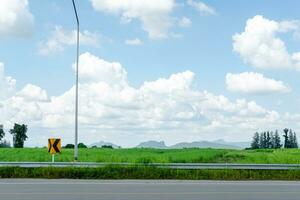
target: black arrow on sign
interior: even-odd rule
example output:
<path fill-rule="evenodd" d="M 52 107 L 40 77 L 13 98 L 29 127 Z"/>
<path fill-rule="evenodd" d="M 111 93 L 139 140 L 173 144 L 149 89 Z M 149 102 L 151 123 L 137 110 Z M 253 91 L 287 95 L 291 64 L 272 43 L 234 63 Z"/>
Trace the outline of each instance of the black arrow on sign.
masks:
<path fill-rule="evenodd" d="M 54 150 L 58 153 L 60 153 L 60 151 L 58 147 L 59 146 L 57 146 L 60 141 L 60 139 L 56 139 L 53 145 Z"/>
<path fill-rule="evenodd" d="M 52 147 L 52 144 L 50 139 L 48 139 L 49 146 L 48 151 L 49 154 Z"/>

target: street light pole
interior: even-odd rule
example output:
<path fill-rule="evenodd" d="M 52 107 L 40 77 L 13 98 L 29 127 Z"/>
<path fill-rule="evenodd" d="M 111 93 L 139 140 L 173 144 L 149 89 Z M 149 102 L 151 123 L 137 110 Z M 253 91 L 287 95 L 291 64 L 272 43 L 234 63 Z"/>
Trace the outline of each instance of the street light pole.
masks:
<path fill-rule="evenodd" d="M 76 82 L 75 107 L 75 136 L 74 153 L 74 161 L 77 162 L 78 160 L 78 86 L 79 68 L 79 32 L 79 20 L 76 7 L 74 0 L 72 0 L 73 6 L 75 13 L 77 24 L 77 52 L 76 69 Z"/>

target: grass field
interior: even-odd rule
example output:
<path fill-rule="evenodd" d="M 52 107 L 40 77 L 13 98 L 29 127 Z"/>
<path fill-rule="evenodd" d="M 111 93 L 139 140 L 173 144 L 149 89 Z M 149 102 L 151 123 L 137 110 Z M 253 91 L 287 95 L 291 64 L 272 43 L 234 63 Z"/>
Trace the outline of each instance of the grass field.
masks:
<path fill-rule="evenodd" d="M 300 150 L 296 149 L 283 149 L 273 150 L 269 149 L 263 150 L 230 150 L 208 149 L 192 149 L 170 150 L 140 149 L 102 149 L 79 149 L 79 160 L 83 162 L 119 162 L 142 163 L 151 163 L 155 162 L 162 163 L 234 163 L 255 163 L 278 164 L 300 164 Z M 10 148 L 6 149 L 0 148 L 0 161 L 37 161 L 44 162 L 51 161 L 51 156 L 47 153 L 47 149 L 39 148 L 34 148 L 16 149 Z M 73 161 L 73 149 L 63 149 L 61 154 L 56 155 L 55 160 L 63 162 Z"/>
<path fill-rule="evenodd" d="M 232 150 L 210 149 L 192 149 L 170 150 L 142 149 L 102 149 L 79 149 L 79 159 L 83 162 L 129 162 L 134 164 L 128 167 L 108 166 L 101 168 L 30 168 L 8 167 L 0 167 L 0 178 L 51 178 L 100 179 L 174 179 L 197 180 L 300 180 L 300 170 L 287 170 L 283 171 L 277 170 L 184 170 L 157 168 L 146 166 L 135 166 L 134 163 L 149 163 L 153 162 L 168 163 L 225 163 L 273 163 L 300 164 L 300 150 L 296 149 L 262 150 Z M 16 149 L 10 148 L 6 149 L 0 148 L 0 161 L 38 161 L 42 162 L 51 161 L 51 157 L 45 148 L 34 148 Z M 61 154 L 56 155 L 56 161 L 73 161 L 73 149 L 63 149 Z"/>

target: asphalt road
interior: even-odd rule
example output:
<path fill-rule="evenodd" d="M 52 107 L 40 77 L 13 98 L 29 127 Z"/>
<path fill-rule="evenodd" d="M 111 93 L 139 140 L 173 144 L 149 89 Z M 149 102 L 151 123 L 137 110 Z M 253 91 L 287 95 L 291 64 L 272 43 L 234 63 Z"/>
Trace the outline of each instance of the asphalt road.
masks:
<path fill-rule="evenodd" d="M 194 200 L 198 199 L 209 200 L 300 200 L 300 182 L 283 182 L 259 181 L 237 182 L 211 181 L 146 181 L 135 180 L 109 181 L 97 181 L 75 180 L 40 180 L 18 179 L 0 179 L 0 199 L 7 200 L 96 200 L 164 200 L 168 199 L 173 200 Z"/>

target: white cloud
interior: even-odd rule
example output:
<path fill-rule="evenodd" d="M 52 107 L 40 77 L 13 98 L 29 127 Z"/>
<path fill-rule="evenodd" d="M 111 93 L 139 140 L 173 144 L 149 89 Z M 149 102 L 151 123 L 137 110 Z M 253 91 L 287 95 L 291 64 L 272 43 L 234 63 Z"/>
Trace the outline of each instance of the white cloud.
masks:
<path fill-rule="evenodd" d="M 91 0 L 93 6 L 95 10 L 109 13 L 117 15 L 121 17 L 122 22 L 130 22 L 134 19 L 139 20 L 142 24 L 143 29 L 146 31 L 151 39 L 159 39 L 166 38 L 169 34 L 169 29 L 173 23 L 170 15 L 175 5 L 175 0 L 142 0 L 144 1 L 138 0 Z"/>
<path fill-rule="evenodd" d="M 75 30 L 69 31 L 64 29 L 60 26 L 56 26 L 52 34 L 48 39 L 47 41 L 43 42 L 42 41 L 39 45 L 38 53 L 42 55 L 48 55 L 50 54 L 64 51 L 65 47 L 68 46 L 75 45 L 77 42 L 77 31 Z M 80 44 L 83 45 L 89 46 L 98 47 L 100 43 L 100 38 L 99 34 L 90 32 L 85 30 L 86 31 L 80 32 Z"/>
<path fill-rule="evenodd" d="M 291 54 L 288 51 L 286 46 L 284 42 L 279 38 L 278 33 L 294 32 L 295 33 L 299 32 L 300 25 L 298 21 L 283 21 L 279 22 L 262 17 L 264 16 L 257 15 L 247 21 L 247 23 L 244 32 L 235 34 L 233 37 L 233 50 L 239 54 L 245 62 L 257 68 L 266 69 L 300 69 L 300 52 L 296 52 Z"/>
<path fill-rule="evenodd" d="M 278 81 L 273 79 L 267 78 L 262 74 L 251 72 L 246 72 L 238 74 L 234 74 L 228 73 L 226 76 L 226 82 L 227 88 L 229 91 L 238 92 L 249 94 L 261 94 L 280 93 L 285 93 L 290 91 L 290 88 L 285 84 L 281 81 Z"/>
<path fill-rule="evenodd" d="M 16 80 L 11 77 L 5 75 L 4 70 L 4 64 L 0 62 L 0 100 L 1 100 L 5 99 L 14 94 L 16 85 Z"/>
<path fill-rule="evenodd" d="M 215 9 L 212 7 L 206 4 L 201 1 L 187 0 L 187 4 L 193 7 L 198 10 L 201 14 L 208 15 L 215 15 L 216 13 Z"/>
<path fill-rule="evenodd" d="M 182 17 L 179 21 L 179 26 L 182 27 L 190 27 L 192 23 L 192 21 L 188 18 L 186 17 Z"/>
<path fill-rule="evenodd" d="M 4 38 L 13 37 L 26 37 L 31 36 L 31 35 L 33 31 L 34 17 L 33 16 L 29 10 L 28 1 L 26 0 L 1 0 L 0 3 L 0 39 Z"/>
<path fill-rule="evenodd" d="M 97 57 L 89 53 L 83 53 L 82 55 L 81 53 L 79 64 L 80 68 L 79 75 L 81 80 L 88 83 L 91 82 L 102 82 L 107 83 L 110 85 L 119 85 L 123 86 L 126 85 L 127 80 L 127 73 L 121 65 L 120 63 L 114 62 L 108 62 Z M 76 65 L 72 65 L 75 70 L 74 66 Z"/>
<path fill-rule="evenodd" d="M 125 44 L 129 45 L 138 46 L 142 45 L 144 43 L 138 38 L 134 38 L 136 39 L 129 39 L 125 40 Z"/>
<path fill-rule="evenodd" d="M 266 109 L 252 101 L 241 99 L 233 101 L 222 95 L 216 95 L 206 91 L 200 91 L 194 87 L 195 74 L 189 71 L 173 74 L 169 77 L 145 82 L 139 87 L 132 87 L 127 80 L 127 72 L 119 62 L 109 62 L 89 53 L 85 53 L 80 56 L 80 64 L 79 107 L 80 141 L 90 143 L 103 139 L 123 145 L 134 145 L 141 141 L 149 139 L 158 138 L 165 140 L 169 143 L 184 141 L 200 140 L 204 138 L 216 139 L 221 137 L 235 139 L 249 139 L 254 131 L 261 129 L 276 128 L 284 124 L 288 124 L 280 114 L 275 111 Z M 74 108 L 74 96 L 75 88 L 72 87 L 61 95 L 49 97 L 45 91 L 37 86 L 27 85 L 20 91 L 0 101 L 0 122 L 9 127 L 15 122 L 28 124 L 30 129 L 29 134 L 29 144 L 35 144 L 43 145 L 48 137 L 62 137 L 64 142 L 73 142 Z"/>
<path fill-rule="evenodd" d="M 47 101 L 48 99 L 47 92 L 39 87 L 31 84 L 27 84 L 21 91 L 17 92 L 16 96 L 21 97 L 29 101 Z"/>

